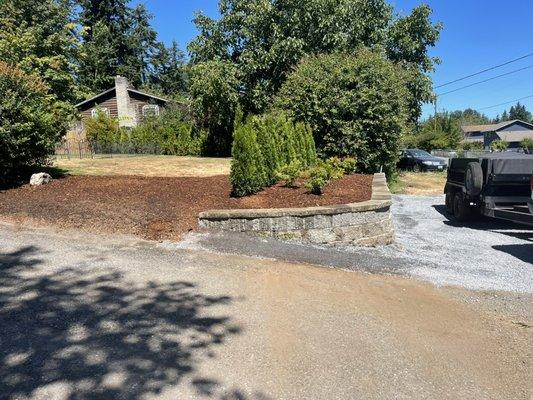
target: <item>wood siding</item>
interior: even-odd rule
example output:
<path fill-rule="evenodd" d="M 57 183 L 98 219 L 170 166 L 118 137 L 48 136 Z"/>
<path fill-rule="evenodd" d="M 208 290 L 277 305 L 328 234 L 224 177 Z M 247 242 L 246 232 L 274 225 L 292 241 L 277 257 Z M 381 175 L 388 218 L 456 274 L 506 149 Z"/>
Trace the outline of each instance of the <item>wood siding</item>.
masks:
<path fill-rule="evenodd" d="M 116 96 L 115 91 L 113 91 L 100 98 L 98 98 L 91 102 L 83 105 L 80 110 L 83 119 L 90 118 L 92 117 L 92 110 L 96 107 L 106 108 L 109 110 L 110 116 L 115 118 L 118 117 L 118 109 Z"/>

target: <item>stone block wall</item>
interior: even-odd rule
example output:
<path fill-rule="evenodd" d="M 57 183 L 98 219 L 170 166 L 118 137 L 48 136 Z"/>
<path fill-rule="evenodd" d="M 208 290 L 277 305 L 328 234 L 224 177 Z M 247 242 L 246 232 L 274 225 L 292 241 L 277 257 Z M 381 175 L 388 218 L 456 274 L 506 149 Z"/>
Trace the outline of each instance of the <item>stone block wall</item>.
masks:
<path fill-rule="evenodd" d="M 373 246 L 393 243 L 394 239 L 394 231 L 390 209 L 392 203 L 391 196 L 384 174 L 375 174 L 373 179 L 371 200 L 363 202 L 332 206 L 274 209 L 222 210 L 216 210 L 204 212 L 199 215 L 199 223 L 200 227 L 211 230 L 219 230 L 245 232 L 249 232 L 286 239 L 298 239 L 317 244 L 350 244 L 364 246 Z"/>

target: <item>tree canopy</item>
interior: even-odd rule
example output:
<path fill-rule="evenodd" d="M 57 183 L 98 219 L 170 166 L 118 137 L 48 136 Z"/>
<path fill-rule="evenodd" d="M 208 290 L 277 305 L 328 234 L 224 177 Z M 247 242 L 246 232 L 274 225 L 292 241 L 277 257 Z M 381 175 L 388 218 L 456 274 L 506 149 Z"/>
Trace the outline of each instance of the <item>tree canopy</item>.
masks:
<path fill-rule="evenodd" d="M 239 73 L 239 87 L 245 112 L 259 113 L 267 108 L 271 99 L 279 90 L 293 69 L 305 55 L 334 53 L 339 52 L 353 52 L 362 47 L 384 49 L 389 59 L 403 66 L 409 73 L 404 78 L 409 81 L 411 121 L 415 121 L 420 115 L 421 103 L 432 98 L 431 82 L 426 73 L 432 71 L 437 60 L 428 55 L 429 48 L 435 45 L 441 28 L 439 24 L 433 24 L 430 19 L 431 9 L 427 6 L 418 6 L 408 17 L 396 17 L 392 7 L 383 0 L 288 0 L 284 1 L 260 0 L 220 0 L 220 19 L 214 20 L 200 13 L 194 19 L 200 34 L 189 46 L 192 62 L 196 63 L 211 60 L 222 60 L 234 63 Z"/>

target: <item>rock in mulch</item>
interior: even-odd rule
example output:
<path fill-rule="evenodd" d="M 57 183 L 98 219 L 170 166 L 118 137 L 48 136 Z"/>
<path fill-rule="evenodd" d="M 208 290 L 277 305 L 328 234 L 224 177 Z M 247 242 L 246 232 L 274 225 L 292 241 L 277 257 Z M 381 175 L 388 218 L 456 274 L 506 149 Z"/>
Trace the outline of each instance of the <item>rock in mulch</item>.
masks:
<path fill-rule="evenodd" d="M 30 179 L 30 185 L 33 186 L 40 186 L 49 183 L 52 179 L 52 178 L 48 173 L 40 172 L 42 173 L 37 173 L 32 175 Z"/>

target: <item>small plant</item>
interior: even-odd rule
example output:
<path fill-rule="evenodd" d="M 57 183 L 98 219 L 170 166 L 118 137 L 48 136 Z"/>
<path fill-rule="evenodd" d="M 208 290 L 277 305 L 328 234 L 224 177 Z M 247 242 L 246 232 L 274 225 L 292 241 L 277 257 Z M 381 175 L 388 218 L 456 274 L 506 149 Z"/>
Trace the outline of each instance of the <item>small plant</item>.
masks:
<path fill-rule="evenodd" d="M 529 137 L 528 138 L 524 138 L 521 142 L 521 147 L 529 154 L 533 154 L 533 138 Z"/>
<path fill-rule="evenodd" d="M 493 151 L 504 151 L 506 150 L 508 146 L 508 142 L 507 142 L 503 140 L 496 140 L 492 142 L 490 146 Z"/>
<path fill-rule="evenodd" d="M 317 166 L 310 169 L 308 172 L 309 179 L 306 183 L 306 187 L 309 189 L 312 194 L 319 195 L 323 194 L 324 189 L 331 179 L 330 172 L 325 166 Z"/>
<path fill-rule="evenodd" d="M 288 164 L 283 166 L 277 171 L 276 176 L 279 180 L 284 181 L 286 187 L 296 187 L 296 180 L 300 177 L 302 166 L 301 160 L 294 160 Z"/>
<path fill-rule="evenodd" d="M 329 180 L 333 179 L 337 179 L 341 178 L 344 174 L 343 163 L 341 159 L 337 157 L 331 157 L 324 163 L 320 163 L 317 165 L 322 165 L 327 171 L 328 172 Z"/>
<path fill-rule="evenodd" d="M 356 172 L 357 172 L 357 160 L 353 157 L 346 157 L 342 162 L 342 167 L 344 171 L 345 174 L 352 174 Z"/>

